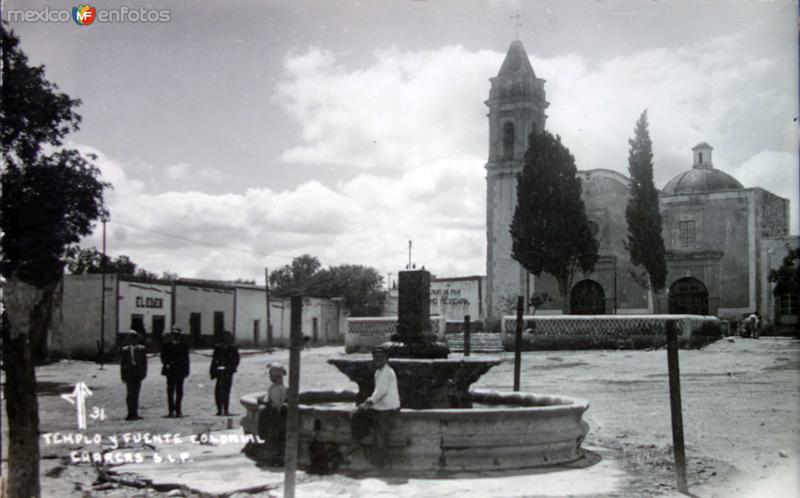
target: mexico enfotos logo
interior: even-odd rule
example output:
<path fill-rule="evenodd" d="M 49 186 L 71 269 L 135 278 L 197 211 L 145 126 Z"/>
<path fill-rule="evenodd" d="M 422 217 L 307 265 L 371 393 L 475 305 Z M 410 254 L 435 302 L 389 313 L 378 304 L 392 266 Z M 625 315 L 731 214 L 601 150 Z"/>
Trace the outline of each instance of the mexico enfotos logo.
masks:
<path fill-rule="evenodd" d="M 124 6 L 114 9 L 98 9 L 88 4 L 80 4 L 72 9 L 52 9 L 48 7 L 41 9 L 11 9 L 6 12 L 5 20 L 10 23 L 63 23 L 72 21 L 79 26 L 89 26 L 96 22 L 103 23 L 165 23 L 171 21 L 171 11 L 164 9 L 149 9 L 142 6 L 134 8 Z"/>

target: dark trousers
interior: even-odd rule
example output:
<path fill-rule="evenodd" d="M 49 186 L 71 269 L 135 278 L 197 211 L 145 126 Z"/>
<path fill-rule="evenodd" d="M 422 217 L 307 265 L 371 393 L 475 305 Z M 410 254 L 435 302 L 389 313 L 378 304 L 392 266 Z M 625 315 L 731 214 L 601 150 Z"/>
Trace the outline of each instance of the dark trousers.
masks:
<path fill-rule="evenodd" d="M 231 391 L 233 374 L 227 373 L 221 373 L 217 375 L 215 390 L 215 400 L 218 412 L 228 413 L 229 409 L 230 391 Z"/>
<path fill-rule="evenodd" d="M 184 377 L 180 376 L 167 376 L 167 393 L 169 414 L 181 416 L 181 406 L 183 394 L 183 389 Z"/>
<path fill-rule="evenodd" d="M 136 380 L 127 380 L 126 383 L 127 392 L 126 401 L 128 413 L 128 417 L 134 417 L 138 416 L 138 403 L 141 385 L 141 378 Z"/>
<path fill-rule="evenodd" d="M 371 431 L 371 451 L 368 455 L 369 460 L 378 467 L 385 467 L 389 461 L 389 452 L 390 434 L 392 426 L 392 419 L 399 410 L 388 410 L 384 411 L 369 409 L 355 411 L 351 417 L 351 431 L 354 439 L 363 444 L 365 438 Z"/>

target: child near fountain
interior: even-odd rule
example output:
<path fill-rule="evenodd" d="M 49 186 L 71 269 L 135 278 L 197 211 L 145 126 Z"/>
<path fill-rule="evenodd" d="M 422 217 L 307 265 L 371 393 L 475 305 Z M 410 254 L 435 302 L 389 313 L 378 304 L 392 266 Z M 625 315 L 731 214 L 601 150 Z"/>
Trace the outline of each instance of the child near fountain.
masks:
<path fill-rule="evenodd" d="M 271 460 L 276 464 L 282 464 L 286 427 L 286 399 L 287 387 L 282 383 L 287 371 L 280 363 L 276 362 L 267 366 L 271 383 L 267 393 L 259 398 L 258 435 L 265 440 L 270 452 Z"/>

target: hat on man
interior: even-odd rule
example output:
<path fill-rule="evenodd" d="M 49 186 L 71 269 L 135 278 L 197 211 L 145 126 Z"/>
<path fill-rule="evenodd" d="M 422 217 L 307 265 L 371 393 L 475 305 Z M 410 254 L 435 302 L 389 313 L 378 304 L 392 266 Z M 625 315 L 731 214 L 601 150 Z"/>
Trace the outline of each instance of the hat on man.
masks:
<path fill-rule="evenodd" d="M 286 375 L 287 373 L 286 369 L 283 366 L 280 362 L 274 362 L 269 365 L 268 366 L 268 372 L 271 374 L 276 373 L 281 373 L 282 375 Z"/>

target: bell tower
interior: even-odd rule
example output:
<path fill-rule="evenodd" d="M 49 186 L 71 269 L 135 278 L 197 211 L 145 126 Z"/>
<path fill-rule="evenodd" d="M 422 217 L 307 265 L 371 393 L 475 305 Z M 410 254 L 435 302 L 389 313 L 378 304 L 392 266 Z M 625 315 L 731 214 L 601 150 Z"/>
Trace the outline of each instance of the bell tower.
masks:
<path fill-rule="evenodd" d="M 516 205 L 517 175 L 521 172 L 529 134 L 544 129 L 546 117 L 545 110 L 548 105 L 545 99 L 544 80 L 536 77 L 522 43 L 517 39 L 511 43 L 497 77 L 492 78 L 489 98 L 485 103 L 489 109 L 489 157 L 486 165 L 487 183 L 487 317 L 497 317 L 513 312 L 507 308 L 509 302 L 516 303 L 516 295 L 525 295 L 526 273 L 511 256 L 512 246 L 509 228 Z"/>

